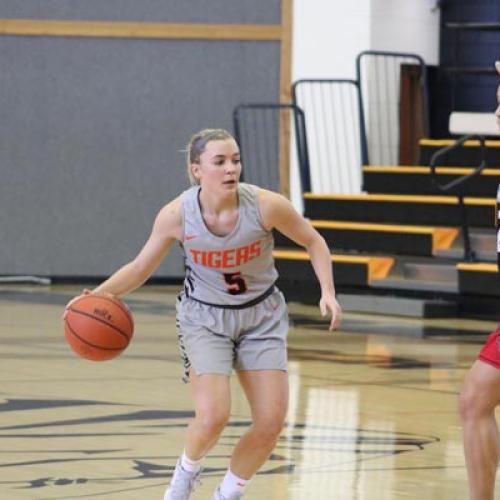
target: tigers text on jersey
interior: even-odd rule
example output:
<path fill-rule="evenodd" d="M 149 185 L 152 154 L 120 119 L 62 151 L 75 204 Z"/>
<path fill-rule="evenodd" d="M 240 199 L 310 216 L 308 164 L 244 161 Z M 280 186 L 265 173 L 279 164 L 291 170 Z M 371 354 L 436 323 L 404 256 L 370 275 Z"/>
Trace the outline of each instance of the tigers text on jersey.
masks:
<path fill-rule="evenodd" d="M 234 229 L 227 236 L 217 236 L 210 231 L 203 220 L 199 200 L 200 186 L 195 186 L 182 193 L 181 200 L 183 223 L 183 245 L 186 273 L 184 283 L 186 296 L 210 304 L 236 306 L 250 302 L 266 292 L 274 283 L 278 276 L 272 255 L 274 244 L 272 233 L 264 229 L 258 206 L 257 193 L 258 187 L 240 182 L 238 186 L 239 215 Z"/>

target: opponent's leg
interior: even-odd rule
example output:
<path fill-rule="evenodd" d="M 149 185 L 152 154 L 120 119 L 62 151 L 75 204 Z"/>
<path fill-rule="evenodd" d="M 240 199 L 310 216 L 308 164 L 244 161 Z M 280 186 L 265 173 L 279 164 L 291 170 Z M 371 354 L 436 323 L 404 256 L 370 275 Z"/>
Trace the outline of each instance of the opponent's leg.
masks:
<path fill-rule="evenodd" d="M 459 409 L 463 427 L 464 447 L 471 500 L 493 500 L 496 473 L 500 456 L 500 440 L 498 428 L 495 417 L 495 408 L 500 402 L 500 369 L 478 359 L 473 365 L 468 375 L 459 400 Z"/>

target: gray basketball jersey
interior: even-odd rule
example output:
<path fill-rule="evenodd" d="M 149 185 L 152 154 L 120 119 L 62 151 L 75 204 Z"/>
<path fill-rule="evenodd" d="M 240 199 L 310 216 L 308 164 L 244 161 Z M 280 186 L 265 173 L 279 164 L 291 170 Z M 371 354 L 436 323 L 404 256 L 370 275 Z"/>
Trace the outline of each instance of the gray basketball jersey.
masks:
<path fill-rule="evenodd" d="M 210 231 L 203 220 L 199 200 L 200 186 L 194 186 L 181 194 L 181 200 L 183 223 L 183 240 L 182 244 L 185 261 L 186 274 L 184 282 L 186 296 L 206 303 L 224 306 L 238 306 L 254 300 L 268 290 L 276 280 L 278 276 L 272 255 L 274 244 L 272 233 L 264 229 L 258 207 L 257 188 L 251 184 L 239 183 L 238 187 L 239 205 L 239 217 L 233 230 L 227 236 L 217 236 Z"/>

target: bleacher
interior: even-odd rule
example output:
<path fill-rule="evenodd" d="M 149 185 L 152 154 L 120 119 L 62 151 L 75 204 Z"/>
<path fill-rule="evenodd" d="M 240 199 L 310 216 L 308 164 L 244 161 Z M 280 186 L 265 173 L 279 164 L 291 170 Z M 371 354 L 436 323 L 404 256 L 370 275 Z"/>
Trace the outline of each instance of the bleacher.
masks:
<path fill-rule="evenodd" d="M 418 57 L 410 54 L 388 53 L 389 64 L 384 53 L 361 53 L 357 62 L 358 80 L 311 80 L 295 82 L 293 89 L 294 102 L 288 112 L 300 112 L 300 120 L 286 117 L 299 125 L 292 136 L 295 141 L 301 179 L 304 214 L 325 239 L 331 250 L 336 286 L 345 310 L 431 317 L 456 315 L 496 317 L 500 301 L 496 245 L 496 194 L 500 181 L 500 141 L 481 137 L 492 131 L 490 118 L 480 137 L 464 140 L 454 149 L 455 138 L 428 139 L 426 119 L 428 115 L 424 64 Z M 276 234 L 275 261 L 281 277 L 280 284 L 289 299 L 314 304 L 319 298 L 319 291 L 307 253 L 282 235 Z M 460 131 L 469 116 L 455 116 L 450 132 L 463 135 Z M 383 68 L 390 66 L 385 78 L 374 66 L 380 58 L 384 59 Z M 399 103 L 388 103 L 372 96 L 392 95 Z M 245 163 L 245 140 L 251 134 L 247 128 L 244 137 L 239 136 Z M 468 120 L 476 126 L 482 123 L 479 115 Z M 411 120 L 403 116 L 404 112 L 413 113 Z M 279 157 L 277 144 L 271 147 Z M 403 96 L 404 88 L 414 89 Z M 285 121 L 275 117 L 276 124 Z"/>
<path fill-rule="evenodd" d="M 494 313 L 500 294 L 497 266 L 495 223 L 495 193 L 500 181 L 500 168 L 486 168 L 467 186 L 464 198 L 472 248 L 476 262 L 464 262 L 464 249 L 461 231 L 461 215 L 457 196 L 436 195 L 430 179 L 430 166 L 364 166 L 363 176 L 366 193 L 355 195 L 304 193 L 305 215 L 322 235 L 332 250 L 335 279 L 341 295 L 347 295 L 347 303 L 352 302 L 352 294 L 364 296 L 366 302 L 373 303 L 370 295 L 384 296 L 374 311 L 366 306 L 365 311 L 397 313 L 400 304 L 413 300 L 413 308 L 404 308 L 409 315 L 445 316 L 454 311 L 472 315 Z M 296 263 L 291 250 L 295 245 L 277 233 L 275 258 L 283 279 L 281 285 L 294 300 L 313 301 L 319 296 L 309 284 L 314 282 L 313 274 L 304 270 L 304 254 L 296 251 Z M 438 176 L 448 181 L 471 172 L 473 167 L 459 166 L 437 168 Z M 488 148 L 498 148 L 500 141 L 490 141 Z M 360 309 L 360 296 L 354 299 L 355 307 Z M 422 149 L 428 147 L 428 141 L 422 141 Z"/>

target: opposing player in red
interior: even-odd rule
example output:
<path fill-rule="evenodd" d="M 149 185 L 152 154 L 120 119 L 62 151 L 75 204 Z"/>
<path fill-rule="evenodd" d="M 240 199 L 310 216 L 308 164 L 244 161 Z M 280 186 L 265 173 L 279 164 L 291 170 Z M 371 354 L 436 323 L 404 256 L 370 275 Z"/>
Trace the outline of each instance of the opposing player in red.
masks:
<path fill-rule="evenodd" d="M 469 482 L 470 500 L 494 500 L 495 479 L 500 457 L 500 438 L 499 431 L 495 416 L 495 409 L 500 403 L 500 323 L 496 331 L 490 335 L 468 375 L 459 400 L 459 409 L 463 427 L 464 448 Z M 498 107 L 496 111 L 497 123 L 500 131 L 500 85 L 497 90 L 497 97 Z M 500 265 L 500 227 L 497 227 L 498 245 L 498 257 Z M 500 75 L 500 62 L 496 62 L 496 69 Z M 500 203 L 497 203 L 497 210 L 500 209 Z"/>
<path fill-rule="evenodd" d="M 331 314 L 330 329 L 335 329 L 340 322 L 341 309 L 335 297 L 330 252 L 323 238 L 292 206 L 288 200 L 273 192 L 239 182 L 241 168 L 239 148 L 232 136 L 223 129 L 206 129 L 194 135 L 187 146 L 188 173 L 193 186 L 160 210 L 149 238 L 137 257 L 96 288 L 94 292 L 123 296 L 143 284 L 155 270 L 176 240 L 181 242 L 184 251 L 186 274 L 184 288 L 177 301 L 178 332 L 186 379 L 191 382 L 195 416 L 188 427 L 184 451 L 178 461 L 169 487 L 165 493 L 164 500 L 189 500 L 201 472 L 203 459 L 217 441 L 230 415 L 230 374 L 235 369 L 251 409 L 252 425 L 236 445 L 226 474 L 212 497 L 216 500 L 232 500 L 241 498 L 247 483 L 268 458 L 277 441 L 286 417 L 288 397 L 287 357 L 286 340 L 288 325 L 287 307 L 282 294 L 275 286 L 277 275 L 272 256 L 273 241 L 272 230 L 276 229 L 307 249 L 321 288 L 320 308 L 323 315 Z"/>

